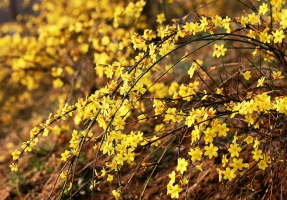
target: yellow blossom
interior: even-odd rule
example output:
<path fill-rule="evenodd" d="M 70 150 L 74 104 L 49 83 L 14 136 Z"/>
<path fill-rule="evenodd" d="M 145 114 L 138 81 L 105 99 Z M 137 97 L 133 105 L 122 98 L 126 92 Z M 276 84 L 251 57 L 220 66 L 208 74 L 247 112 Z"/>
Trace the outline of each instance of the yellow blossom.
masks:
<path fill-rule="evenodd" d="M 250 71 L 246 71 L 243 73 L 241 74 L 243 75 L 245 80 L 249 80 L 251 76 L 251 72 Z"/>
<path fill-rule="evenodd" d="M 161 24 L 165 21 L 166 21 L 165 15 L 162 13 L 157 15 L 157 20 L 156 21 L 160 24 Z"/>
<path fill-rule="evenodd" d="M 217 167 L 217 171 L 219 176 L 219 182 L 223 181 L 222 180 L 222 175 L 225 173 L 223 171 L 218 168 Z"/>
<path fill-rule="evenodd" d="M 241 170 L 245 167 L 244 166 L 243 159 L 241 159 L 233 158 L 233 162 L 230 164 L 231 168 L 232 166 L 234 170 L 237 171 L 238 169 Z"/>
<path fill-rule="evenodd" d="M 282 43 L 283 40 L 286 36 L 283 30 L 281 30 L 277 29 L 274 33 L 273 31 L 272 34 L 274 39 L 274 43 Z"/>
<path fill-rule="evenodd" d="M 217 57 L 224 56 L 226 51 L 227 51 L 227 48 L 224 47 L 224 44 L 218 45 L 219 44 L 215 44 L 214 47 L 214 51 L 212 56 L 214 57 L 215 55 Z"/>
<path fill-rule="evenodd" d="M 217 88 L 216 90 L 216 94 L 223 94 L 223 90 L 221 88 Z"/>
<path fill-rule="evenodd" d="M 61 160 L 64 161 L 65 161 L 71 156 L 69 151 L 67 149 L 65 152 L 61 154 Z"/>
<path fill-rule="evenodd" d="M 260 161 L 258 160 L 263 158 L 262 151 L 263 150 L 256 149 L 252 151 L 253 157 L 253 159 L 256 161 Z"/>
<path fill-rule="evenodd" d="M 178 198 L 179 197 L 179 193 L 183 190 L 182 189 L 177 183 L 176 185 L 172 186 L 174 185 L 170 185 L 170 187 L 168 189 L 167 194 L 170 194 L 171 196 L 171 198 Z"/>
<path fill-rule="evenodd" d="M 121 193 L 117 190 L 113 190 L 112 193 L 116 200 L 119 200 L 121 197 Z"/>
<path fill-rule="evenodd" d="M 109 182 L 113 180 L 113 175 L 108 174 L 107 181 L 109 181 Z"/>
<path fill-rule="evenodd" d="M 227 136 L 227 131 L 228 133 L 229 129 L 230 128 L 226 127 L 226 123 L 222 123 L 224 124 L 219 124 L 217 125 L 217 129 L 216 130 L 218 131 L 218 135 L 219 137 L 222 136 Z"/>
<path fill-rule="evenodd" d="M 12 154 L 13 160 L 17 160 L 19 157 L 21 152 L 18 150 L 16 150 L 12 152 Z"/>
<path fill-rule="evenodd" d="M 224 168 L 228 162 L 228 158 L 227 160 L 226 155 L 223 155 L 222 158 L 222 162 Z"/>
<path fill-rule="evenodd" d="M 260 16 L 255 14 L 256 13 L 250 13 L 252 14 L 248 14 L 247 18 L 248 16 L 248 22 L 252 25 L 260 24 Z"/>
<path fill-rule="evenodd" d="M 188 183 L 188 181 L 186 177 L 185 177 L 181 180 L 180 181 L 180 185 L 182 186 L 186 186 Z"/>
<path fill-rule="evenodd" d="M 261 159 L 257 165 L 259 169 L 265 170 L 266 166 L 267 168 L 268 166 L 266 162 L 267 161 L 263 159 L 262 161 Z"/>
<path fill-rule="evenodd" d="M 265 30 L 266 31 L 259 32 L 258 37 L 259 35 L 259 40 L 264 43 L 270 43 L 271 41 L 272 35 L 269 35 L 267 31 Z"/>
<path fill-rule="evenodd" d="M 263 170 L 265 170 L 265 169 L 268 165 L 269 163 L 270 165 L 271 161 L 270 156 L 265 157 L 264 155 L 263 161 L 262 159 L 258 164 L 258 167 Z"/>
<path fill-rule="evenodd" d="M 221 27 L 223 25 L 221 24 L 222 18 L 220 16 L 216 15 L 217 16 L 213 17 L 212 21 L 214 24 L 214 26 L 218 27 L 217 26 Z"/>
<path fill-rule="evenodd" d="M 239 152 L 242 150 L 241 146 L 240 148 L 236 142 L 235 144 L 231 144 L 228 150 L 230 153 L 232 158 L 233 157 L 238 157 L 239 156 Z"/>
<path fill-rule="evenodd" d="M 203 171 L 202 166 L 202 164 L 198 165 L 196 165 L 196 167 L 199 171 Z"/>
<path fill-rule="evenodd" d="M 265 3 L 263 3 L 259 8 L 259 14 L 264 15 L 268 10 L 268 5 Z"/>
<path fill-rule="evenodd" d="M 251 29 L 250 29 L 248 34 L 246 35 L 249 37 L 255 39 L 256 37 L 256 32 Z"/>
<path fill-rule="evenodd" d="M 191 159 L 194 163 L 196 160 L 200 161 L 203 153 L 202 152 L 200 148 L 198 147 L 194 148 L 196 149 L 192 149 L 192 147 L 188 153 L 191 157 Z"/>
<path fill-rule="evenodd" d="M 278 72 L 274 71 L 273 70 L 272 75 L 274 79 L 275 80 L 279 79 L 283 79 L 284 77 L 285 76 L 281 75 L 281 71 L 276 71 Z"/>
<path fill-rule="evenodd" d="M 260 141 L 256 138 L 254 141 L 253 149 L 254 148 L 255 148 L 259 147 L 260 143 Z"/>
<path fill-rule="evenodd" d="M 181 175 L 182 174 L 186 171 L 188 163 L 184 158 L 179 158 L 178 160 L 178 164 L 176 168 L 177 171 L 180 171 Z"/>
<path fill-rule="evenodd" d="M 263 86 L 265 78 L 266 77 L 261 77 L 258 81 L 257 87 Z"/>
<path fill-rule="evenodd" d="M 235 170 L 228 167 L 228 169 L 227 167 L 225 171 L 224 172 L 224 179 L 228 179 L 230 181 L 236 177 Z"/>
<path fill-rule="evenodd" d="M 18 171 L 18 165 L 17 164 L 13 162 L 10 166 L 11 170 L 12 171 L 16 171 L 14 172 Z"/>
<path fill-rule="evenodd" d="M 67 178 L 67 172 L 61 172 L 60 175 L 60 177 L 64 180 L 68 179 Z"/>
<path fill-rule="evenodd" d="M 217 154 L 218 147 L 215 147 L 212 143 L 208 146 L 206 146 L 203 148 L 207 151 L 204 152 L 204 155 L 208 156 L 210 160 L 213 156 L 214 157 L 218 155 L 218 152 Z"/>
<path fill-rule="evenodd" d="M 59 78 L 58 78 L 54 80 L 53 83 L 54 88 L 60 88 L 64 85 L 63 81 Z"/>
<path fill-rule="evenodd" d="M 244 139 L 244 143 L 245 141 L 248 145 L 249 144 L 253 143 L 253 137 L 249 135 L 249 136 Z"/>
<path fill-rule="evenodd" d="M 170 180 L 171 178 L 170 183 L 173 183 L 171 184 L 175 183 L 175 178 L 176 174 L 174 170 L 173 172 L 169 174 Z"/>

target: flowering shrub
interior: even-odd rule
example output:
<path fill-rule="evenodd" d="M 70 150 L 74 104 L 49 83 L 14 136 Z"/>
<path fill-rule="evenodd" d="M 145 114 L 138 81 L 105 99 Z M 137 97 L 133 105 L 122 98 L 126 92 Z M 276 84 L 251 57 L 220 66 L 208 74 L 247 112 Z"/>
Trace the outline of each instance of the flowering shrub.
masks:
<path fill-rule="evenodd" d="M 21 146 L 21 150 L 12 151 L 13 161 L 10 166 L 12 171 L 18 171 L 21 156 L 26 152 L 32 152 L 44 143 L 41 138 L 55 138 L 51 133 L 55 134 L 57 143 L 61 137 L 66 136 L 68 144 L 58 156 L 63 164 L 57 175 L 62 179 L 62 189 L 56 188 L 56 182 L 48 195 L 58 197 L 65 195 L 74 196 L 82 190 L 91 192 L 90 197 L 94 198 L 94 192 L 107 182 L 115 182 L 115 189 L 109 192 L 117 199 L 123 198 L 127 190 L 136 176 L 144 170 L 151 169 L 142 190 L 135 193 L 142 198 L 149 183 L 161 166 L 167 164 L 171 165 L 165 191 L 171 198 L 187 197 L 191 195 L 191 177 L 194 172 L 201 175 L 210 170 L 218 172 L 216 180 L 228 189 L 219 194 L 224 197 L 232 194 L 232 189 L 239 184 L 246 184 L 240 190 L 253 191 L 253 183 L 257 172 L 262 172 L 274 179 L 273 173 L 284 174 L 286 139 L 285 135 L 286 131 L 287 98 L 285 89 L 286 83 L 286 50 L 287 11 L 284 1 L 272 0 L 251 4 L 249 11 L 244 11 L 241 16 L 208 16 L 197 13 L 197 17 L 190 21 L 185 17 L 168 23 L 166 14 L 160 13 L 156 15 L 156 27 L 149 27 L 143 11 L 146 4 L 144 0 L 127 3 L 123 1 L 53 1 L 43 0 L 41 5 L 35 4 L 33 8 L 38 16 L 23 16 L 18 19 L 26 22 L 24 26 L 16 25 L 12 27 L 1 26 L 2 33 L 0 54 L 4 59 L 1 64 L 3 71 L 1 79 L 9 78 L 11 90 L 16 96 L 8 93 L 3 109 L 16 105 L 16 109 L 6 110 L 10 117 L 1 117 L 8 122 L 20 113 L 18 106 L 30 104 L 36 108 L 42 103 L 35 101 L 49 93 L 47 110 L 56 110 L 30 131 L 30 136 Z M 90 157 L 84 166 L 80 166 L 80 158 Z M 85 177 L 82 183 L 76 183 L 81 176 Z M 272 194 L 267 187 L 265 194 Z M 172 4 L 172 0 L 164 3 Z M 136 22 L 138 27 L 132 26 Z"/>

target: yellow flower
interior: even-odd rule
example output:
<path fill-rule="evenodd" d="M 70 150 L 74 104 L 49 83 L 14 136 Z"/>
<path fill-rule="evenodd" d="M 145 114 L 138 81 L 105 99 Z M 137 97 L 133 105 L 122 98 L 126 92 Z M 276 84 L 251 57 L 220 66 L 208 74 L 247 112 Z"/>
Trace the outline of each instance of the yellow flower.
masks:
<path fill-rule="evenodd" d="M 265 169 L 268 165 L 269 163 L 270 165 L 271 161 L 270 156 L 265 157 L 265 155 L 263 160 L 262 160 L 258 163 L 258 167 L 263 170 L 265 170 Z"/>
<path fill-rule="evenodd" d="M 214 47 L 214 51 L 212 56 L 214 57 L 215 55 L 217 57 L 224 56 L 226 51 L 227 51 L 227 48 L 224 47 L 224 44 L 218 45 L 219 44 L 215 44 Z"/>
<path fill-rule="evenodd" d="M 107 170 L 103 169 L 101 171 L 101 176 L 105 176 L 106 175 L 106 171 Z"/>
<path fill-rule="evenodd" d="M 253 149 L 254 148 L 255 148 L 259 147 L 260 143 L 260 141 L 256 138 L 254 141 Z"/>
<path fill-rule="evenodd" d="M 122 165 L 123 165 L 123 163 L 125 159 L 122 154 L 118 154 L 114 157 L 113 161 L 117 163 L 115 164 Z"/>
<path fill-rule="evenodd" d="M 181 180 L 180 181 L 180 185 L 182 186 L 186 186 L 188 183 L 188 181 L 186 177 L 185 177 Z"/>
<path fill-rule="evenodd" d="M 230 181 L 234 178 L 236 177 L 235 172 L 235 170 L 228 167 L 228 169 L 227 167 L 225 171 L 224 172 L 224 179 L 228 179 Z"/>
<path fill-rule="evenodd" d="M 246 25 L 248 22 L 248 17 L 242 16 L 241 15 L 240 22 L 243 27 L 246 27 Z"/>
<path fill-rule="evenodd" d="M 259 8 L 259 14 L 264 15 L 268 10 L 268 5 L 265 3 L 263 3 Z"/>
<path fill-rule="evenodd" d="M 29 140 L 28 142 L 23 142 L 23 144 L 21 146 L 22 150 L 23 148 L 25 152 L 31 152 L 32 150 L 31 144 Z"/>
<path fill-rule="evenodd" d="M 17 164 L 13 162 L 10 166 L 11 170 L 12 171 L 16 171 L 14 172 L 18 171 L 18 165 Z"/>
<path fill-rule="evenodd" d="M 200 31 L 200 27 L 198 23 L 190 22 L 191 23 L 186 22 L 186 23 L 183 27 L 185 31 L 186 31 L 190 34 L 196 35 L 195 34 Z"/>
<path fill-rule="evenodd" d="M 117 190 L 113 190 L 112 192 L 113 196 L 117 199 L 115 200 L 119 200 L 121 197 L 120 191 L 119 193 Z"/>
<path fill-rule="evenodd" d="M 192 78 L 196 69 L 195 69 L 193 65 L 192 65 L 188 71 L 187 73 L 191 76 L 189 77 Z"/>
<path fill-rule="evenodd" d="M 233 158 L 233 162 L 230 164 L 231 168 L 232 166 L 234 170 L 236 171 L 239 170 L 237 169 L 242 170 L 245 165 L 241 162 L 243 162 L 243 159 L 241 159 Z"/>
<path fill-rule="evenodd" d="M 60 175 L 60 177 L 64 180 L 68 179 L 67 178 L 67 172 L 61 172 Z"/>
<path fill-rule="evenodd" d="M 191 148 L 189 153 L 188 153 L 191 157 L 191 159 L 194 163 L 196 160 L 200 161 L 203 153 L 202 152 L 200 148 L 198 147 L 197 147 L 194 149 Z"/>
<path fill-rule="evenodd" d="M 174 170 L 173 172 L 169 174 L 170 180 L 171 178 L 170 182 L 171 184 L 175 183 L 175 178 L 176 174 Z"/>
<path fill-rule="evenodd" d="M 123 119 L 124 118 L 118 117 L 114 118 L 114 119 L 112 123 L 115 127 L 116 130 L 122 130 L 124 128 L 125 122 Z"/>
<path fill-rule="evenodd" d="M 256 161 L 260 161 L 258 160 L 263 158 L 262 151 L 263 150 L 261 150 L 256 149 L 252 151 L 253 157 L 253 159 Z"/>
<path fill-rule="evenodd" d="M 216 90 L 216 94 L 223 94 L 223 90 L 221 88 L 217 88 Z"/>
<path fill-rule="evenodd" d="M 12 152 L 12 154 L 13 160 L 17 160 L 19 157 L 21 152 L 18 150 L 16 150 Z"/>
<path fill-rule="evenodd" d="M 222 21 L 222 23 L 221 23 L 224 28 L 225 28 L 227 33 L 230 33 L 230 24 L 232 21 L 227 15 Z"/>
<path fill-rule="evenodd" d="M 258 81 L 257 87 L 263 86 L 265 78 L 266 77 L 261 77 Z"/>
<path fill-rule="evenodd" d="M 235 144 L 231 144 L 228 150 L 230 153 L 232 158 L 233 157 L 238 157 L 239 156 L 239 152 L 242 150 L 241 146 L 240 148 L 236 142 Z"/>
<path fill-rule="evenodd" d="M 264 31 L 259 33 L 258 36 L 259 36 L 259 40 L 264 43 L 270 43 L 271 41 L 272 35 L 269 35 L 267 31 L 265 29 Z"/>
<path fill-rule="evenodd" d="M 273 70 L 272 75 L 274 79 L 275 80 L 279 79 L 283 79 L 284 77 L 285 76 L 281 75 L 281 71 L 276 72 L 274 71 Z"/>
<path fill-rule="evenodd" d="M 202 166 L 202 164 L 198 165 L 196 165 L 196 167 L 199 171 L 203 171 Z"/>
<path fill-rule="evenodd" d="M 177 183 L 175 186 L 171 185 L 170 184 L 167 192 L 167 194 L 171 194 L 171 198 L 178 198 L 179 197 L 179 193 L 182 191 L 182 187 L 181 189 Z"/>
<path fill-rule="evenodd" d="M 109 182 L 113 180 L 113 175 L 108 174 L 107 181 L 109 181 Z"/>
<path fill-rule="evenodd" d="M 200 23 L 200 27 L 202 31 L 205 31 L 208 24 L 208 21 L 206 17 L 201 17 Z"/>
<path fill-rule="evenodd" d="M 225 166 L 228 162 L 228 158 L 227 160 L 226 155 L 223 155 L 222 158 L 222 163 L 224 168 Z"/>
<path fill-rule="evenodd" d="M 165 15 L 162 13 L 157 15 L 157 18 L 156 23 L 157 21 L 160 25 L 161 24 L 165 21 L 166 21 Z"/>
<path fill-rule="evenodd" d="M 243 73 L 241 74 L 243 75 L 245 80 L 249 80 L 251 76 L 251 75 L 250 71 L 246 71 Z"/>
<path fill-rule="evenodd" d="M 283 29 L 287 28 L 287 11 L 285 8 L 282 12 L 281 16 L 280 19 L 281 17 L 280 21 L 280 25 L 281 25 Z M 277 2 L 279 2 L 278 0 Z"/>
<path fill-rule="evenodd" d="M 204 149 L 206 150 L 204 154 L 205 155 L 209 157 L 210 160 L 214 155 L 214 157 L 218 155 L 217 151 L 218 149 L 218 147 L 213 147 L 215 146 L 211 143 L 209 146 L 205 146 Z"/>
<path fill-rule="evenodd" d="M 285 38 L 285 34 L 283 30 L 278 30 L 278 29 L 274 32 L 272 32 L 272 34 L 274 38 L 274 43 L 282 43 L 283 39 Z"/>
<path fill-rule="evenodd" d="M 260 16 L 255 14 L 256 13 L 251 13 L 253 14 L 248 14 L 248 21 L 251 25 L 260 24 Z"/>
<path fill-rule="evenodd" d="M 62 161 L 66 161 L 70 156 L 70 153 L 67 149 L 65 152 L 61 154 L 61 159 Z"/>
<path fill-rule="evenodd" d="M 180 171 L 181 175 L 182 174 L 186 171 L 188 163 L 184 158 L 179 158 L 178 160 L 178 164 L 176 168 L 177 171 Z"/>
<path fill-rule="evenodd" d="M 223 181 L 222 180 L 222 176 L 224 172 L 218 168 L 217 167 L 217 171 L 219 176 L 219 182 Z"/>
<path fill-rule="evenodd" d="M 260 160 L 260 161 L 257 165 L 259 169 L 265 170 L 266 166 L 267 168 L 268 166 L 266 162 L 266 160 L 262 159 L 264 160 Z"/>
<path fill-rule="evenodd" d="M 59 78 L 58 78 L 54 80 L 53 79 L 53 84 L 54 88 L 60 88 L 64 85 L 63 81 Z"/>
<path fill-rule="evenodd" d="M 253 137 L 249 135 L 249 136 L 244 139 L 244 143 L 245 141 L 248 145 L 249 144 L 253 143 Z"/>
<path fill-rule="evenodd" d="M 218 27 L 217 26 L 221 27 L 222 26 L 221 22 L 222 24 L 222 18 L 220 16 L 216 15 L 212 20 L 213 24 L 214 22 L 214 26 Z"/>
<path fill-rule="evenodd" d="M 255 39 L 256 37 L 256 32 L 251 29 L 250 29 L 248 34 L 246 35 L 249 37 Z"/>
<path fill-rule="evenodd" d="M 217 126 L 218 136 L 226 136 L 228 131 L 229 131 L 229 128 L 226 127 L 226 123 L 222 123 L 224 124 L 218 124 Z"/>

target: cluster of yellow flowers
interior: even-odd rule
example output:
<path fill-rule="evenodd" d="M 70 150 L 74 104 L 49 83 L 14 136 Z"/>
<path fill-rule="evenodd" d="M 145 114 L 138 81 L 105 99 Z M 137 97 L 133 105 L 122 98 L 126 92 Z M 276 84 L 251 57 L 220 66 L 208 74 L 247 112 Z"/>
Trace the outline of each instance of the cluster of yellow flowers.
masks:
<path fill-rule="evenodd" d="M 53 4 L 49 1 L 43 1 L 40 8 L 35 6 L 35 10 L 41 9 L 39 17 L 27 22 L 27 27 L 32 28 L 41 21 L 46 21 L 37 29 L 37 36 L 22 36 L 18 33 L 0 38 L 0 45 L 10 43 L 9 50 L 24 48 L 26 53 L 9 60 L 7 64 L 11 65 L 13 70 L 13 80 L 24 85 L 31 91 L 41 86 L 41 79 L 45 79 L 45 73 L 41 71 L 37 79 L 31 78 L 36 74 L 24 74 L 25 70 L 37 68 L 37 63 L 43 63 L 41 70 L 50 70 L 53 80 L 52 84 L 55 89 L 64 88 L 65 94 L 70 92 L 64 81 L 65 74 L 71 77 L 76 73 L 76 63 L 88 54 L 93 53 L 93 59 L 89 61 L 95 68 L 95 73 L 107 83 L 91 94 L 87 94 L 86 100 L 79 98 L 76 103 L 67 103 L 61 100 L 57 114 L 51 114 L 46 122 L 31 130 L 29 140 L 22 144 L 22 151 L 16 150 L 12 152 L 13 161 L 11 171 L 18 171 L 17 163 L 22 153 L 31 151 L 38 142 L 39 135 L 48 136 L 49 129 L 58 134 L 60 132 L 51 124 L 73 117 L 75 126 L 80 126 L 83 121 L 89 124 L 82 130 L 71 129 L 70 147 L 61 154 L 61 161 L 68 162 L 73 158 L 78 158 L 87 142 L 93 143 L 97 162 L 99 154 L 105 155 L 105 165 L 100 174 L 94 175 L 104 177 L 108 181 L 112 181 L 114 177 L 124 166 L 135 167 L 135 172 L 150 159 L 150 155 L 141 155 L 142 159 L 137 159 L 141 149 L 162 149 L 168 144 L 168 148 L 172 148 L 172 143 L 176 137 L 189 138 L 188 151 L 181 154 L 177 161 L 176 169 L 169 174 L 170 180 L 167 185 L 167 193 L 173 198 L 178 198 L 181 192 L 188 184 L 186 173 L 193 167 L 202 172 L 208 167 L 205 162 L 220 156 L 223 164 L 217 168 L 219 182 L 232 180 L 253 165 L 264 171 L 273 160 L 269 150 L 265 147 L 270 141 L 276 121 L 287 115 L 287 96 L 279 87 L 285 80 L 281 65 L 287 67 L 283 43 L 286 37 L 287 21 L 287 10 L 284 6 L 284 1 L 270 0 L 270 7 L 264 2 L 259 7 L 258 12 L 246 13 L 241 17 L 235 18 L 216 16 L 210 18 L 202 15 L 198 21 L 181 23 L 164 26 L 166 19 L 164 14 L 157 14 L 158 29 L 154 30 L 145 28 L 137 33 L 128 25 L 139 19 L 146 1 L 142 0 L 125 5 L 119 4 L 114 8 L 105 8 L 109 1 L 105 0 L 98 1 L 88 0 L 87 2 L 79 1 L 70 1 L 67 6 L 68 14 L 59 8 L 62 1 Z M 209 63 L 219 58 L 224 62 L 232 48 L 239 49 L 238 44 L 249 46 L 253 50 L 245 59 L 249 61 L 248 68 L 242 63 L 238 63 L 236 69 L 226 69 L 225 78 L 220 75 L 222 67 Z M 195 54 L 213 43 L 212 54 L 205 53 L 208 58 Z M 68 180 L 72 171 L 68 170 L 60 173 L 61 179 Z M 122 193 L 120 185 L 112 194 L 119 200 Z M 234 89 L 227 89 L 230 79 L 237 80 Z M 95 123 L 103 132 L 97 134 L 91 130 Z M 250 158 L 243 157 L 247 147 L 251 147 Z M 91 190 L 100 184 L 96 180 L 91 180 Z M 142 128 L 151 122 L 156 123 L 154 127 Z M 249 55 L 258 57 L 260 61 L 249 59 Z M 223 147 L 218 143 L 222 140 L 229 144 Z M 196 43 L 200 43 L 200 47 L 188 48 Z M 188 75 L 177 80 L 178 74 Z M 258 66 L 261 61 L 263 57 L 264 66 Z M 46 49 L 45 54 L 41 53 L 41 49 Z M 252 82 L 258 82 L 255 88 Z M 183 145 L 183 139 L 177 145 Z M 0 49 L 0 56 L 5 51 Z M 219 152 L 220 147 L 225 153 Z"/>

